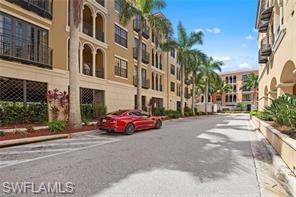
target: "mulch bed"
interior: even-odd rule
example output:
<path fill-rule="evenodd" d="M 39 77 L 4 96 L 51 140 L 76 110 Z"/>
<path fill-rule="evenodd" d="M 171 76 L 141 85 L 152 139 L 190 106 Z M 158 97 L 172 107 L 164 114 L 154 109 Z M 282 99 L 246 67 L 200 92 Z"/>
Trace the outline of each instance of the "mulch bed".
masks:
<path fill-rule="evenodd" d="M 43 122 L 42 122 L 40 123 L 35 123 L 31 124 L 27 123 L 19 124 L 14 124 L 0 125 L 0 130 L 3 129 L 7 129 L 22 128 L 27 128 L 28 126 L 29 125 L 34 127 L 41 126 L 45 126 L 48 124 Z"/>
<path fill-rule="evenodd" d="M 53 133 L 51 132 L 47 129 L 38 130 L 34 131 L 20 132 L 13 132 L 5 133 L 4 136 L 0 136 L 0 141 L 17 139 L 24 138 L 36 137 L 43 136 L 47 136 L 59 134 L 66 134 L 77 133 L 87 131 L 95 130 L 97 126 L 93 125 L 85 125 L 80 129 L 74 129 L 68 128 L 64 131 L 57 133 Z"/>
<path fill-rule="evenodd" d="M 273 124 L 271 124 L 274 128 L 278 130 L 282 133 L 287 135 L 293 139 L 295 139 L 296 141 L 296 130 L 294 130 L 291 128 L 286 126 L 282 126 L 278 125 L 273 122 L 271 123 Z"/>

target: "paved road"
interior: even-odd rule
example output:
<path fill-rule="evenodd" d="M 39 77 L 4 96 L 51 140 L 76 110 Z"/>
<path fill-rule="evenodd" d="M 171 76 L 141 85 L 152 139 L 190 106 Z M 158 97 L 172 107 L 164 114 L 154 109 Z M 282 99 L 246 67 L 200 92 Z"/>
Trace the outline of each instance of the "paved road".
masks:
<path fill-rule="evenodd" d="M 59 140 L 10 148 L 0 149 L 0 196 L 6 196 L 3 191 L 15 183 L 33 182 L 37 189 L 45 183 L 56 183 L 65 184 L 70 181 L 74 184 L 75 192 L 73 196 L 98 196 L 115 197 L 122 196 L 141 197 L 162 196 L 166 197 L 217 196 L 241 196 L 253 197 L 260 196 L 251 148 L 250 137 L 253 133 L 247 120 L 248 115 L 218 115 L 209 117 L 204 117 L 197 119 L 185 119 L 166 122 L 161 130 L 154 130 L 139 132 L 131 136 L 103 134 L 95 133 L 66 140 Z M 33 196 L 29 188 L 27 196 Z M 41 196 L 45 196 L 45 192 L 41 192 Z"/>

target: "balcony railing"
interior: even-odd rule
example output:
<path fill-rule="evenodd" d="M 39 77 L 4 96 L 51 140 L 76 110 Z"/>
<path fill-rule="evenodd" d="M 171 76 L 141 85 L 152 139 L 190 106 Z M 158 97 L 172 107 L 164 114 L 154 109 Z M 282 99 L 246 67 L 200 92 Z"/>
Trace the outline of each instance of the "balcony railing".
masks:
<path fill-rule="evenodd" d="M 104 32 L 96 30 L 96 39 L 101 41 L 104 42 Z"/>
<path fill-rule="evenodd" d="M 150 54 L 148 52 L 144 51 L 142 51 L 142 62 L 146 64 L 149 64 L 150 60 L 149 62 L 150 58 Z M 133 50 L 133 55 L 134 59 L 138 59 L 138 49 L 136 46 Z"/>
<path fill-rule="evenodd" d="M 273 5 L 272 7 L 267 8 L 262 11 L 261 16 L 261 20 L 264 21 L 269 21 L 271 18 L 273 11 L 273 7 L 274 9 Z"/>
<path fill-rule="evenodd" d="M 264 33 L 267 32 L 269 24 L 268 22 L 263 22 L 259 27 L 259 31 L 260 33 Z"/>
<path fill-rule="evenodd" d="M 30 11 L 34 12 L 43 17 L 50 19 L 52 19 L 52 0 L 5 0 L 13 3 L 14 3 Z"/>
<path fill-rule="evenodd" d="M 136 32 L 139 32 L 141 27 L 140 23 L 140 19 L 134 19 L 133 23 L 133 27 Z M 143 37 L 147 39 L 149 39 L 150 35 L 150 29 L 145 23 L 143 31 Z"/>
<path fill-rule="evenodd" d="M 0 34 L 0 58 L 12 61 L 18 61 L 27 64 L 31 64 L 47 68 L 52 68 L 52 49 L 50 48 L 46 45 L 37 45 L 39 46 L 33 45 L 31 41 L 22 39 L 15 36 L 16 35 L 4 34 Z"/>
<path fill-rule="evenodd" d="M 104 79 L 104 68 L 97 68 L 96 71 L 96 77 Z"/>
<path fill-rule="evenodd" d="M 271 45 L 270 45 L 268 40 L 267 37 L 264 37 L 261 41 L 261 49 L 260 47 L 261 56 L 271 56 L 269 55 L 273 52 L 272 51 Z"/>
<path fill-rule="evenodd" d="M 84 33 L 92 37 L 93 35 L 93 29 L 92 24 L 91 24 L 87 22 L 83 22 L 83 33 Z"/>
<path fill-rule="evenodd" d="M 142 77 L 142 88 L 147 89 L 151 88 L 150 87 L 150 80 L 148 79 L 143 79 Z M 133 82 L 134 86 L 138 87 L 137 86 L 137 76 L 134 76 L 133 78 Z"/>

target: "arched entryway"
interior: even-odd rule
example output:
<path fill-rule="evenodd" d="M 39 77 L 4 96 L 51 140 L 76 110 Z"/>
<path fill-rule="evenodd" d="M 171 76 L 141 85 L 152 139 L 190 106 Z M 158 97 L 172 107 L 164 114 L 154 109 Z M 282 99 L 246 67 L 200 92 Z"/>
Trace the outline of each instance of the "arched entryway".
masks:
<path fill-rule="evenodd" d="M 285 65 L 283 69 L 281 74 L 280 81 L 281 94 L 289 93 L 290 94 L 295 94 L 295 88 L 296 76 L 293 74 L 296 72 L 294 72 L 296 68 L 294 63 L 292 61 L 288 61 Z"/>
<path fill-rule="evenodd" d="M 264 99 L 263 97 L 264 101 L 264 107 L 267 107 L 268 105 L 268 88 L 269 87 L 265 86 L 264 93 Z"/>
<path fill-rule="evenodd" d="M 277 98 L 277 82 L 276 78 L 273 78 L 270 85 L 270 93 L 269 91 L 270 95 L 269 93 L 270 101 L 270 102 L 275 99 Z"/>

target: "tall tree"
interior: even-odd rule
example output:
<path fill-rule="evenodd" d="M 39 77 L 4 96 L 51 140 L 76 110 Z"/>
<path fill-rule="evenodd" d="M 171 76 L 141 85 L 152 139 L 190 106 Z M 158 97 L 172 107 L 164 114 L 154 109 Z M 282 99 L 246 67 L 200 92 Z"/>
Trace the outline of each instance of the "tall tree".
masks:
<path fill-rule="evenodd" d="M 194 116 L 195 114 L 195 106 L 194 108 L 196 101 L 196 84 L 198 83 L 198 79 L 197 76 L 200 71 L 200 68 L 206 60 L 206 55 L 200 51 L 196 50 L 193 50 L 188 58 L 188 63 L 187 72 L 189 72 L 192 76 L 192 112 Z"/>
<path fill-rule="evenodd" d="M 202 76 L 199 77 L 202 77 L 204 81 L 205 85 L 204 99 L 205 105 L 205 113 L 207 113 L 207 107 L 209 94 L 210 82 L 212 82 L 212 80 L 220 76 L 215 72 L 217 71 L 221 71 L 221 67 L 223 64 L 223 62 L 221 61 L 216 60 L 211 57 L 207 57 L 205 62 L 204 63 L 200 68 L 200 73 L 198 74 Z"/>
<path fill-rule="evenodd" d="M 121 7 L 119 15 L 120 22 L 124 25 L 126 25 L 133 19 L 137 19 L 136 24 L 139 29 L 138 33 L 137 54 L 137 104 L 136 108 L 140 110 L 142 106 L 142 99 L 141 101 L 142 94 L 141 89 L 142 91 L 142 77 L 141 72 L 142 66 L 142 36 L 144 31 L 147 26 L 151 27 L 158 37 L 164 38 L 171 34 L 172 30 L 170 22 L 162 15 L 156 12 L 161 10 L 165 8 L 166 4 L 164 0 L 121 0 Z"/>
<path fill-rule="evenodd" d="M 81 123 L 80 103 L 79 94 L 79 69 L 78 71 L 79 63 L 78 53 L 79 49 L 79 28 L 81 21 L 81 12 L 83 4 L 83 0 L 71 0 L 70 2 L 69 0 L 70 6 L 70 38 L 69 43 L 70 47 L 69 48 L 69 87 L 70 85 L 69 92 L 69 101 L 70 99 L 69 108 L 69 125 L 74 128 L 80 128 L 82 124 Z"/>
<path fill-rule="evenodd" d="M 188 62 L 188 58 L 190 55 L 192 51 L 191 51 L 193 46 L 197 44 L 202 44 L 203 42 L 203 34 L 200 30 L 200 32 L 192 32 L 189 34 L 187 33 L 185 28 L 180 21 L 177 28 L 177 34 L 178 38 L 176 39 L 171 39 L 167 42 L 163 44 L 163 49 L 168 50 L 172 48 L 176 49 L 177 51 L 177 57 L 179 64 L 180 62 L 181 70 L 181 113 L 183 117 L 184 115 L 184 91 L 185 71 Z"/>
<path fill-rule="evenodd" d="M 254 105 L 255 103 L 255 99 L 256 101 L 255 97 L 257 89 L 259 84 L 258 79 L 258 75 L 255 74 L 255 73 L 252 73 L 248 74 L 246 79 L 247 80 L 243 81 L 243 85 L 242 85 L 241 89 L 248 89 L 252 90 L 253 94 L 253 96 L 252 101 Z"/>

